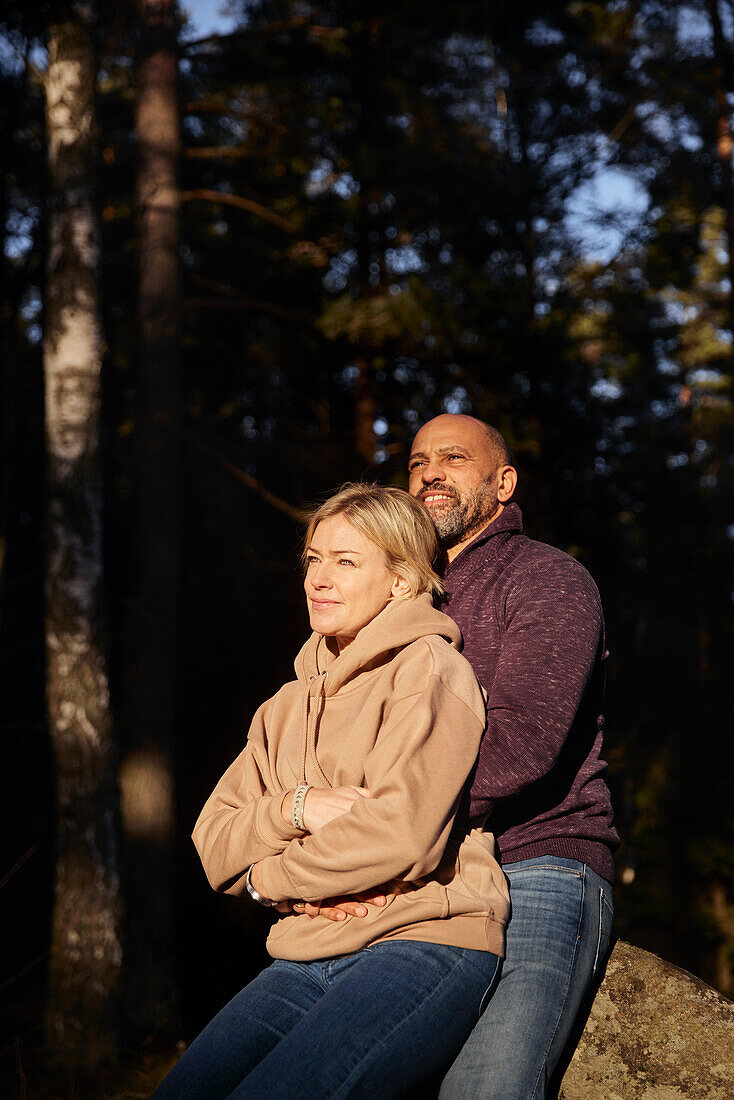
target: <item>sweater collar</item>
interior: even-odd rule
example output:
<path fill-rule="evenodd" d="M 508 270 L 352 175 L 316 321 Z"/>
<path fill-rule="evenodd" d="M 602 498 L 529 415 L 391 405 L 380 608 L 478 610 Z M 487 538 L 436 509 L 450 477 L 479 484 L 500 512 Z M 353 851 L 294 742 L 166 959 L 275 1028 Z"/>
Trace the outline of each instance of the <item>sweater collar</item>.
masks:
<path fill-rule="evenodd" d="M 490 539 L 501 534 L 511 532 L 521 533 L 523 528 L 523 521 L 521 509 L 515 502 L 511 502 L 503 508 L 503 512 L 475 537 L 446 568 L 446 576 L 456 571 L 460 570 L 477 549 L 486 545 Z"/>

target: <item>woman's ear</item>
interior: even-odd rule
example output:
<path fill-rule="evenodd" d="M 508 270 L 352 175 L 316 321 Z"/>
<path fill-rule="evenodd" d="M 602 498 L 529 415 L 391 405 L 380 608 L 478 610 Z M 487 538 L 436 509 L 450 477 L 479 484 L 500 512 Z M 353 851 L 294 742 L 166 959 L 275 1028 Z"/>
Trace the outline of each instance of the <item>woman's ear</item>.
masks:
<path fill-rule="evenodd" d="M 394 577 L 391 592 L 391 597 L 405 597 L 411 595 L 411 587 L 408 581 L 399 575 Z"/>

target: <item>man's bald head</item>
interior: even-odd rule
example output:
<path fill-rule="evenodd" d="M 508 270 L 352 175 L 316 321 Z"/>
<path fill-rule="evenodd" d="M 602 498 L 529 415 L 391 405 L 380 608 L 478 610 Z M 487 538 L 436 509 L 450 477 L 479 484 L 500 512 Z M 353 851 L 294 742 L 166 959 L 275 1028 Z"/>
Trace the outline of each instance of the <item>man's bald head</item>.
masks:
<path fill-rule="evenodd" d="M 493 426 L 475 417 L 464 414 L 450 414 L 446 413 L 438 416 L 426 422 L 416 435 L 414 443 L 414 449 L 425 429 L 434 428 L 454 431 L 458 438 L 467 437 L 478 439 L 480 434 L 485 436 L 495 469 L 503 465 L 512 465 L 512 457 L 509 446 L 500 431 Z"/>
<path fill-rule="evenodd" d="M 502 465 L 513 465 L 513 461 L 510 449 L 504 437 L 498 429 L 491 425 L 475 418 L 467 417 L 467 419 L 473 419 L 483 429 L 489 440 L 492 451 L 498 467 Z"/>

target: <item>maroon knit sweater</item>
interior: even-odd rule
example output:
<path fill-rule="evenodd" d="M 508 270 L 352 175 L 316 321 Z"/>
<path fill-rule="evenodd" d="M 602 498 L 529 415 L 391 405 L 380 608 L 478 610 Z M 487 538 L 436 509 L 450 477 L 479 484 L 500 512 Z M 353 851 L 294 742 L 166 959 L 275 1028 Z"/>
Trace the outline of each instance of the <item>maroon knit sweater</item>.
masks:
<path fill-rule="evenodd" d="M 546 854 L 582 861 L 610 882 L 614 875 L 612 853 L 619 844 L 601 752 L 603 729 L 602 707 L 606 657 L 603 615 L 598 591 L 588 572 L 565 552 L 523 536 L 521 509 L 513 502 L 446 568 L 445 583 L 450 596 L 442 608 L 458 623 L 464 638 L 464 653 L 488 694 L 488 721 L 471 788 L 471 815 L 493 811 L 488 826 L 495 834 L 503 864 Z"/>

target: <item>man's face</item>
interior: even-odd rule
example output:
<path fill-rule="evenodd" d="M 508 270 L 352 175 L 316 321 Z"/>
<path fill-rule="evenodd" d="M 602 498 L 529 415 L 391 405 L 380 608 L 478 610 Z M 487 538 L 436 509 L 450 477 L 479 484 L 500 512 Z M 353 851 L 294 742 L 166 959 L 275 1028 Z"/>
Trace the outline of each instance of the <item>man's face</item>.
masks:
<path fill-rule="evenodd" d="M 497 463 L 489 440 L 481 425 L 470 417 L 446 414 L 429 421 L 416 435 L 409 460 L 409 491 L 423 503 L 432 519 L 444 546 L 448 549 L 467 543 L 492 520 L 500 507 L 497 494 L 499 484 Z"/>

